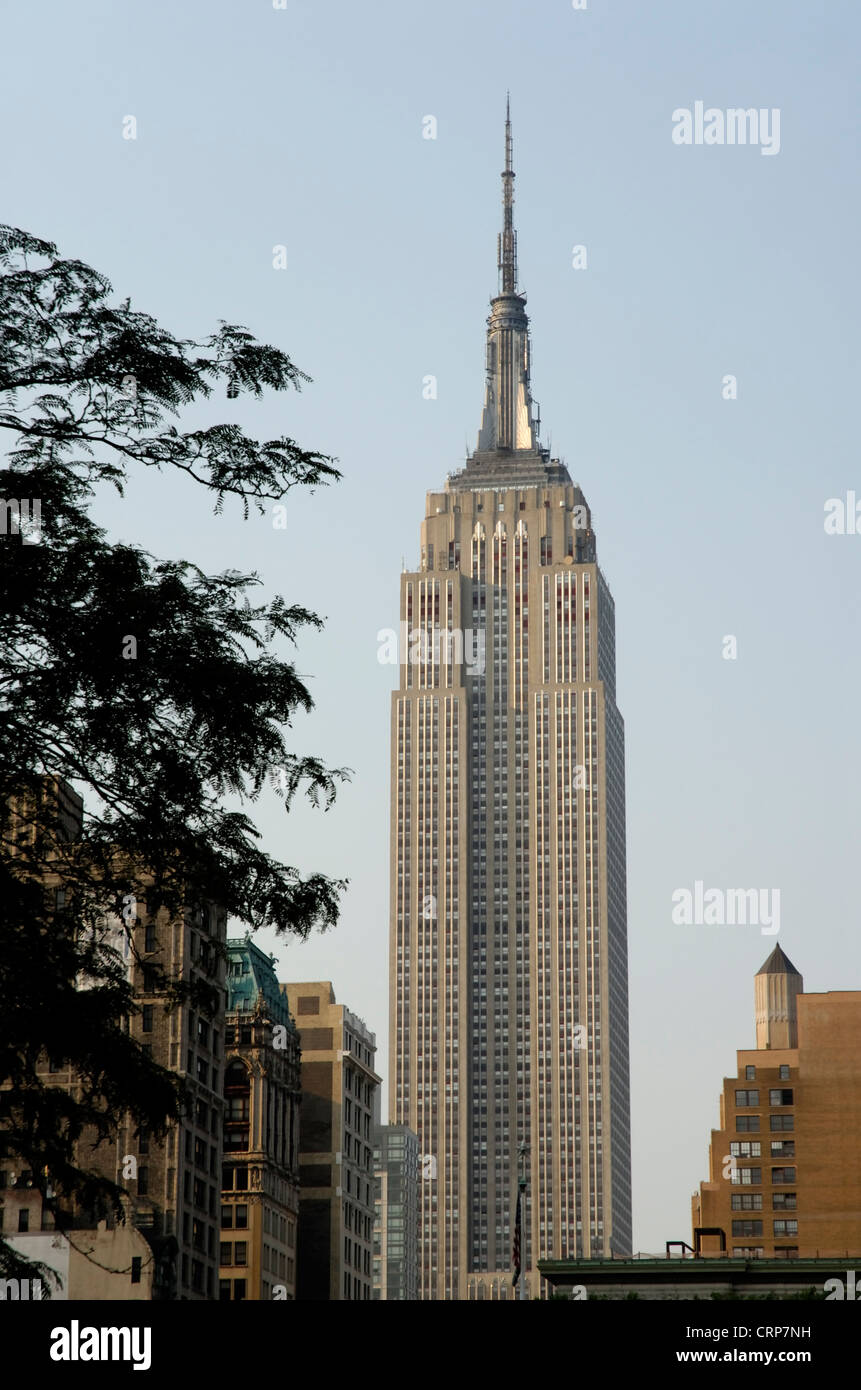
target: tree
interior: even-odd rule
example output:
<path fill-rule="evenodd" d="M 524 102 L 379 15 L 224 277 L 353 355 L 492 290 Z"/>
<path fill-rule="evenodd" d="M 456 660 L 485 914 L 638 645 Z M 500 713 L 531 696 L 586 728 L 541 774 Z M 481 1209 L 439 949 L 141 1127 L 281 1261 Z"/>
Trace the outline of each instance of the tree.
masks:
<path fill-rule="evenodd" d="M 0 474 L 0 1065 L 0 1165 L 11 1158 L 30 1173 L 62 1224 L 75 1202 L 91 1210 L 107 1200 L 118 1213 L 121 1189 L 81 1163 L 77 1142 L 86 1131 L 105 1137 L 120 1110 L 158 1136 L 181 1111 L 183 1087 L 129 1036 L 126 1022 L 136 1005 L 111 933 L 112 922 L 134 925 L 136 902 L 174 917 L 206 898 L 254 930 L 266 926 L 302 937 L 336 922 L 342 882 L 280 864 L 262 850 L 248 814 L 224 807 L 228 794 L 244 805 L 271 781 L 288 809 L 299 788 L 327 808 L 344 773 L 287 746 L 293 712 L 313 703 L 293 665 L 276 657 L 272 644 L 322 622 L 313 612 L 282 600 L 252 603 L 253 573 L 206 574 L 190 562 L 162 562 L 132 545 L 112 543 L 87 513 L 96 487 L 107 482 L 120 491 L 133 468 L 181 469 L 213 496 L 216 513 L 230 497 L 261 511 L 295 487 L 322 485 L 340 476 L 330 459 L 284 438 L 260 442 L 228 423 L 184 432 L 165 419 L 222 385 L 229 397 L 298 388 L 307 379 L 278 348 L 258 344 L 244 328 L 224 323 L 204 342 L 177 338 L 128 302 L 112 305 L 109 281 L 82 262 L 61 259 L 54 245 L 7 226 L 0 229 L 0 428 L 11 446 Z M 71 1092 L 51 1086 L 40 1063 L 46 1056 L 66 1058 L 78 1080 Z M 21 1277 L 29 1267 L 0 1238 L 0 1276 Z M 187 997 L 188 987 L 165 977 L 167 1008 Z M 70 787 L 83 796 L 82 824 L 70 830 L 80 808 Z M 212 996 L 202 984 L 198 1004 L 211 1007 Z"/>

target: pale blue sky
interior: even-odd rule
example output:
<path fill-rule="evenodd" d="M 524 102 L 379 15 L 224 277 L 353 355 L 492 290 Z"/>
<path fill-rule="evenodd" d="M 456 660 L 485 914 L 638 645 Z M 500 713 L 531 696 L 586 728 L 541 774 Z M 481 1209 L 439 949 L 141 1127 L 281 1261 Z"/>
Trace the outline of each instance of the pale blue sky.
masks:
<path fill-rule="evenodd" d="M 400 557 L 415 565 L 425 496 L 475 443 L 483 388 L 484 317 L 494 287 L 505 91 L 511 89 L 521 281 L 532 317 L 535 387 L 545 431 L 593 506 L 600 562 L 617 601 L 618 700 L 626 722 L 635 1246 L 648 1251 L 690 1234 L 690 1194 L 705 1176 L 722 1077 L 735 1071 L 735 1048 L 753 1046 L 753 974 L 778 939 L 813 990 L 861 988 L 857 895 L 860 536 L 825 536 L 824 501 L 861 487 L 857 440 L 859 18 L 856 4 L 791 0 L 590 0 L 584 12 L 561 0 L 438 0 L 434 5 L 336 0 L 173 0 L 4 6 L 2 216 L 106 272 L 117 290 L 181 335 L 204 334 L 223 317 L 284 348 L 314 380 L 300 396 L 208 404 L 194 419 L 236 419 L 263 438 L 285 433 L 339 458 L 345 481 L 291 504 L 287 532 L 229 506 L 214 518 L 195 487 L 150 472 L 98 510 L 113 534 L 209 568 L 257 568 L 266 588 L 327 615 L 326 630 L 303 639 L 298 655 L 318 708 L 296 722 L 296 744 L 356 770 L 335 811 L 279 816 L 273 799 L 257 808 L 267 847 L 295 864 L 351 877 L 340 928 L 301 946 L 276 945 L 282 979 L 332 978 L 338 996 L 375 1028 L 386 1073 L 388 724 L 393 668 L 377 664 L 377 629 L 396 625 Z M 781 931 L 673 926 L 670 896 L 700 879 L 708 886 L 780 888 Z M 781 149 L 675 146 L 671 112 L 695 104 L 780 109 Z M 588 270 L 571 269 L 572 245 L 587 245 Z M 737 375 L 738 400 L 721 399 L 721 378 Z M 737 635 L 738 660 L 721 659 L 723 635 Z M 424 375 L 438 376 L 438 400 L 422 399 Z M 422 140 L 424 115 L 438 118 L 438 139 Z M 276 244 L 287 246 L 287 270 L 271 268 Z M 124 116 L 137 117 L 137 140 L 122 139 Z"/>

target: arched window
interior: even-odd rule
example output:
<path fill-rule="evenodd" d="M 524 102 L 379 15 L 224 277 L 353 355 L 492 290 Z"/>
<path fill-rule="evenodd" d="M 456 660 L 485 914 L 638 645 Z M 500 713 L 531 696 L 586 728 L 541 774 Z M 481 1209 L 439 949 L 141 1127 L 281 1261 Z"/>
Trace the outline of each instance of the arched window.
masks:
<path fill-rule="evenodd" d="M 225 1074 L 225 1133 L 224 1144 L 225 1150 L 247 1150 L 249 1146 L 250 1092 L 250 1078 L 244 1063 L 235 1059 L 227 1068 Z"/>

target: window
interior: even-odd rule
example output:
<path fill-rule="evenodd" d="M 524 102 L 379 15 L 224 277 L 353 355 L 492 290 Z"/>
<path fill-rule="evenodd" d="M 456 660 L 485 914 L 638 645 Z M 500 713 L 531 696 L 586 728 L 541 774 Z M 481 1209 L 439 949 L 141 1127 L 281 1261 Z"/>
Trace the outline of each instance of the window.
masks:
<path fill-rule="evenodd" d="M 794 1130 L 794 1114 L 773 1114 L 769 1117 L 770 1121 L 770 1129 L 772 1132 L 777 1131 L 790 1131 Z"/>
<path fill-rule="evenodd" d="M 794 1140 L 786 1140 L 782 1141 L 776 1140 L 772 1140 L 770 1145 L 772 1158 L 779 1157 L 795 1157 L 795 1151 Z"/>
<path fill-rule="evenodd" d="M 783 1064 L 779 1066 L 779 1080 L 789 1080 L 790 1076 L 790 1069 L 789 1065 Z"/>
<path fill-rule="evenodd" d="M 248 1224 L 248 1208 L 247 1204 L 238 1204 L 235 1209 L 236 1214 L 235 1219 L 235 1226 L 240 1229 L 247 1228 Z"/>
<path fill-rule="evenodd" d="M 761 1236 L 763 1233 L 763 1220 L 745 1219 L 740 1220 L 733 1220 L 732 1225 L 732 1234 L 734 1237 L 739 1236 Z"/>
<path fill-rule="evenodd" d="M 221 1267 L 231 1266 L 233 1262 L 232 1257 L 232 1242 L 220 1242 L 219 1260 Z"/>
<path fill-rule="evenodd" d="M 145 926 L 145 944 L 144 948 L 147 953 L 153 952 L 157 950 L 157 939 L 155 925 L 150 923 Z"/>
<path fill-rule="evenodd" d="M 760 1116 L 754 1114 L 746 1115 L 740 1114 L 736 1116 L 736 1131 L 740 1133 L 747 1132 L 758 1132 L 760 1129 Z"/>
<path fill-rule="evenodd" d="M 737 1167 L 731 1182 L 746 1185 L 757 1185 L 761 1183 L 762 1179 L 762 1172 L 761 1167 Z"/>
<path fill-rule="evenodd" d="M 778 1088 L 769 1090 L 769 1106 L 776 1106 L 793 1105 L 793 1091 L 790 1089 L 784 1089 Z"/>
<path fill-rule="evenodd" d="M 797 1194 L 794 1192 L 777 1192 L 773 1194 L 772 1204 L 773 1210 L 795 1210 L 797 1206 Z"/>
<path fill-rule="evenodd" d="M 234 1301 L 240 1301 L 245 1299 L 246 1295 L 246 1281 L 243 1279 L 237 1279 L 233 1281 L 233 1295 Z"/>
<path fill-rule="evenodd" d="M 231 1280 L 219 1280 L 219 1301 L 229 1301 L 231 1294 Z"/>
<path fill-rule="evenodd" d="M 21 1207 L 18 1212 L 18 1233 L 29 1232 L 29 1209 Z"/>
<path fill-rule="evenodd" d="M 142 1008 L 142 1031 L 149 1034 L 153 1029 L 153 1005 L 149 1004 L 145 1004 Z"/>
<path fill-rule="evenodd" d="M 782 1220 L 774 1220 L 774 1237 L 781 1237 L 797 1235 L 798 1231 L 798 1223 L 796 1219 L 790 1219 Z"/>
<path fill-rule="evenodd" d="M 732 1194 L 731 1201 L 731 1207 L 733 1211 L 746 1210 L 762 1210 L 762 1194 L 758 1193 L 741 1193 L 739 1194 Z"/>
<path fill-rule="evenodd" d="M 138 1151 L 140 1155 L 149 1155 L 149 1132 L 145 1129 L 141 1129 L 138 1138 Z"/>
<path fill-rule="evenodd" d="M 745 1069 L 745 1080 L 754 1080 L 756 1077 L 756 1066 L 748 1065 Z"/>
<path fill-rule="evenodd" d="M 148 1195 L 148 1166 L 138 1166 L 137 1185 L 138 1195 Z"/>
<path fill-rule="evenodd" d="M 773 1184 L 795 1183 L 796 1179 L 796 1171 L 795 1167 L 777 1167 L 771 1169 L 771 1179 Z"/>
<path fill-rule="evenodd" d="M 131 1266 L 131 1284 L 139 1284 L 141 1280 L 142 1257 L 132 1257 Z"/>
<path fill-rule="evenodd" d="M 759 1157 L 761 1154 L 761 1145 L 759 1141 L 736 1141 L 731 1143 L 730 1148 L 731 1154 L 735 1156 L 748 1157 Z"/>
<path fill-rule="evenodd" d="M 234 1246 L 234 1259 L 233 1263 L 238 1266 L 243 1266 L 247 1264 L 247 1242 L 243 1241 L 237 1241 Z"/>
<path fill-rule="evenodd" d="M 747 1107 L 759 1105 L 759 1089 L 745 1090 L 736 1090 L 735 1092 L 735 1101 L 736 1107 Z"/>
<path fill-rule="evenodd" d="M 799 1250 L 797 1246 L 774 1247 L 774 1258 L 779 1259 L 791 1259 L 798 1258 Z"/>
<path fill-rule="evenodd" d="M 221 1210 L 221 1226 L 225 1229 L 229 1229 L 233 1227 L 233 1214 L 234 1208 L 229 1205 L 222 1205 Z"/>

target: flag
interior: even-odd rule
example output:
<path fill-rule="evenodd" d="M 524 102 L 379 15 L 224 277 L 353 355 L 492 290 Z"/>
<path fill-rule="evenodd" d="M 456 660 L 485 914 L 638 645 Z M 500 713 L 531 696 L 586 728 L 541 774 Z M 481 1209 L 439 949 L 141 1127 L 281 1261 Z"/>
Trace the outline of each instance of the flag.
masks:
<path fill-rule="evenodd" d="M 521 1193 L 518 1188 L 516 1208 L 513 1248 L 513 1261 L 514 1271 L 512 1281 L 513 1286 L 516 1286 L 521 1272 Z"/>

